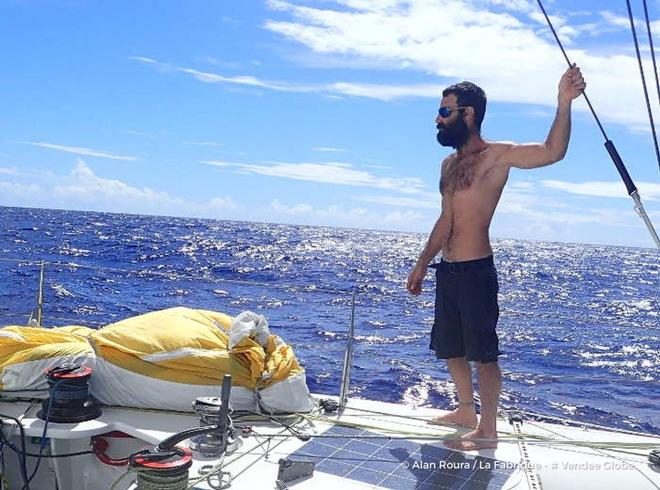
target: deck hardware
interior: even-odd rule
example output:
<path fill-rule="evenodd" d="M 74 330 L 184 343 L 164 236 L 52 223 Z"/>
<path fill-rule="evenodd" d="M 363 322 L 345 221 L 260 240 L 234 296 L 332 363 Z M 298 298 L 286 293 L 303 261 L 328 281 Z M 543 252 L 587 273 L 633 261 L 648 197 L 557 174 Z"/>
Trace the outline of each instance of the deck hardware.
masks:
<path fill-rule="evenodd" d="M 347 404 L 350 385 L 351 372 L 353 363 L 353 350 L 355 321 L 355 304 L 357 291 L 353 290 L 351 306 L 351 316 L 349 330 L 349 336 L 346 347 L 344 358 L 344 363 L 342 375 L 341 387 L 339 401 L 339 409 L 342 410 Z"/>
<path fill-rule="evenodd" d="M 92 374 L 92 368 L 73 364 L 61 364 L 46 371 L 46 375 L 49 389 L 49 398 L 42 401 L 42 408 L 37 415 L 40 419 L 55 423 L 75 423 L 95 419 L 102 414 L 100 406 L 91 399 L 89 392 L 89 380 Z"/>
<path fill-rule="evenodd" d="M 200 415 L 200 428 L 190 430 L 190 448 L 194 451 L 199 452 L 207 457 L 215 457 L 235 451 L 239 445 L 238 432 L 233 426 L 231 418 L 230 398 L 231 384 L 231 375 L 226 374 L 223 379 L 222 389 L 220 398 L 216 397 L 198 397 L 193 404 L 193 410 Z"/>
<path fill-rule="evenodd" d="M 521 456 L 520 461 L 523 470 L 530 490 L 542 490 L 541 480 L 538 474 L 532 465 L 526 441 L 522 432 L 523 416 L 518 412 L 511 412 L 509 415 L 509 422 L 513 427 L 515 435 L 517 439 L 519 450 Z"/>
<path fill-rule="evenodd" d="M 319 402 L 320 407 L 323 409 L 325 414 L 329 414 L 337 412 L 338 408 L 339 408 L 339 404 L 337 401 L 330 399 L 321 399 Z"/>
<path fill-rule="evenodd" d="M 287 483 L 295 480 L 312 476 L 315 468 L 315 462 L 311 461 L 293 460 L 286 458 L 278 460 L 279 467 L 278 471 L 277 482 Z"/>
<path fill-rule="evenodd" d="M 648 458 L 649 461 L 654 468 L 660 468 L 660 449 L 658 449 L 650 451 Z"/>
<path fill-rule="evenodd" d="M 156 449 L 143 451 L 131 458 L 131 466 L 137 473 L 137 490 L 150 490 L 154 489 L 169 490 L 178 490 L 187 488 L 189 476 L 189 469 L 192 465 L 192 452 L 187 448 L 179 447 L 175 447 L 167 452 L 160 452 Z"/>
<path fill-rule="evenodd" d="M 39 281 L 37 295 L 37 303 L 35 307 L 30 314 L 27 325 L 38 328 L 43 326 L 43 315 L 44 293 L 45 271 L 45 261 L 41 260 L 40 264 Z"/>

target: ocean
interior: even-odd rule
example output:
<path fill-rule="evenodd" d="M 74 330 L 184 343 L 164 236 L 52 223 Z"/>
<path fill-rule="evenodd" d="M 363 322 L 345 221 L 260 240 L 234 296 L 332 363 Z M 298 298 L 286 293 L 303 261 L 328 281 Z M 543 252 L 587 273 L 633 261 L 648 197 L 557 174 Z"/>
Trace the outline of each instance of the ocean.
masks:
<path fill-rule="evenodd" d="M 36 302 L 40 261 L 46 261 L 44 319 L 46 327 L 75 324 L 96 327 L 149 311 L 176 306 L 211 309 L 234 315 L 248 309 L 267 316 L 271 330 L 292 345 L 306 372 L 311 392 L 338 395 L 354 292 L 356 343 L 350 396 L 445 409 L 454 405 L 454 390 L 445 367 L 427 347 L 433 321 L 434 277 L 430 270 L 421 296 L 413 297 L 404 290 L 405 280 L 428 236 L 423 234 L 89 212 L 0 207 L 0 325 L 24 324 Z M 500 363 L 504 374 L 502 407 L 660 435 L 660 308 L 660 254 L 652 249 L 494 239 L 493 246 L 500 284 Z"/>

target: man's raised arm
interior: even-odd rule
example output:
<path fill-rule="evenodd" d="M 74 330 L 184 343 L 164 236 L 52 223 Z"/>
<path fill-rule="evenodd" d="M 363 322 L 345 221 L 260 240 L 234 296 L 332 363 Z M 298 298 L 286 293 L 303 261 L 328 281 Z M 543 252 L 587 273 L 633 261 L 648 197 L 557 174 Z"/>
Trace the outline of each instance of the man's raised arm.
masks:
<path fill-rule="evenodd" d="M 513 167 L 529 169 L 545 166 L 563 159 L 567 151 L 571 128 L 571 109 L 572 101 L 584 92 L 586 85 L 579 68 L 574 65 L 562 75 L 559 85 L 558 106 L 555 118 L 545 143 L 517 144 L 501 144 L 501 153 L 498 158 L 499 162 Z"/>

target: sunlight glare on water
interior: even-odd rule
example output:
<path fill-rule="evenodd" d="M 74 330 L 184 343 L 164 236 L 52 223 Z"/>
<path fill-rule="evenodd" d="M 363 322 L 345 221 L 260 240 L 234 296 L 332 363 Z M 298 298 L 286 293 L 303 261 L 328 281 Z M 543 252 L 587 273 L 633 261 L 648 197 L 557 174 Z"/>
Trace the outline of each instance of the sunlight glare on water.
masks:
<path fill-rule="evenodd" d="M 98 326 L 156 309 L 178 306 L 218 310 L 234 315 L 249 308 L 267 316 L 272 330 L 293 346 L 307 372 L 310 391 L 337 395 L 350 318 L 352 292 L 356 291 L 356 346 L 351 395 L 372 399 L 446 408 L 454 405 L 453 385 L 444 366 L 428 348 L 428 336 L 433 323 L 434 279 L 429 272 L 421 297 L 412 297 L 404 291 L 405 280 L 425 242 L 425 235 L 375 231 L 48 210 L 1 208 L 0 257 L 34 261 L 33 265 L 0 261 L 0 324 L 23 323 L 34 305 L 38 280 L 38 260 L 53 262 L 46 266 L 45 325 L 83 324 Z M 659 256 L 656 250 L 507 240 L 497 240 L 493 242 L 500 283 L 500 322 L 501 364 L 504 375 L 503 406 L 660 434 L 660 416 L 656 407 L 660 394 Z"/>

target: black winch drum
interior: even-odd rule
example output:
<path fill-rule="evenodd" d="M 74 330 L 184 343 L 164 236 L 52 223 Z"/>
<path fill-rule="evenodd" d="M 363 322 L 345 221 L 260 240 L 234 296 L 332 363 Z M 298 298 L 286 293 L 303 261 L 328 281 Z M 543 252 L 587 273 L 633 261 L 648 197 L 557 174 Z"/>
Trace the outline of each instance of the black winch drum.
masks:
<path fill-rule="evenodd" d="M 43 400 L 41 409 L 37 415 L 40 419 L 55 423 L 76 423 L 94 419 L 100 416 L 102 412 L 100 407 L 91 398 L 89 392 L 89 382 L 92 372 L 92 368 L 69 364 L 57 366 L 46 371 L 47 380 L 49 388 L 49 398 Z"/>
<path fill-rule="evenodd" d="M 137 490 L 184 490 L 188 488 L 188 476 L 189 469 L 192 465 L 192 453 L 188 448 L 180 447 L 175 447 L 172 452 L 164 454 L 152 453 L 143 454 L 134 458 L 130 466 L 138 473 L 137 484 Z"/>

